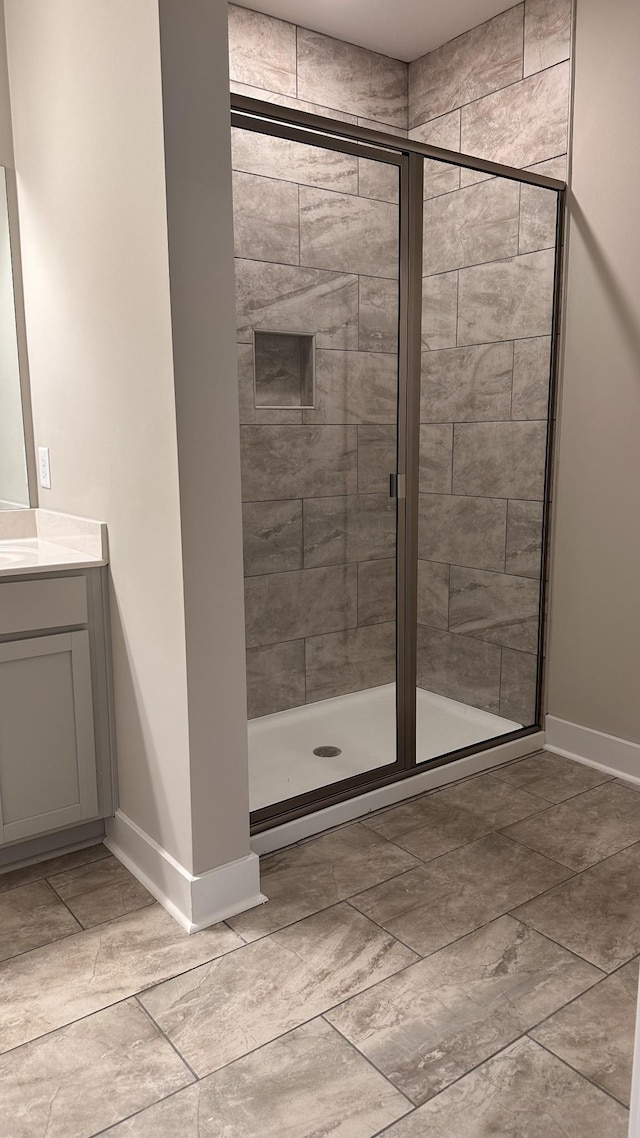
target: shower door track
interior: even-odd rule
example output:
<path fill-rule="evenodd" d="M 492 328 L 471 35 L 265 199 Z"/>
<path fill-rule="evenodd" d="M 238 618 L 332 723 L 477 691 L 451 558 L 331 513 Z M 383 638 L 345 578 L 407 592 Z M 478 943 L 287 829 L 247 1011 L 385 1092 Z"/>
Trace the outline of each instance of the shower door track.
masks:
<path fill-rule="evenodd" d="M 396 613 L 396 732 L 397 742 L 396 761 L 257 810 L 251 813 L 251 831 L 255 834 L 374 789 L 538 733 L 542 725 L 551 492 L 553 472 L 552 462 L 558 363 L 559 319 L 566 186 L 563 182 L 531 171 L 521 170 L 381 132 L 234 94 L 231 98 L 231 126 L 398 166 L 400 175 L 399 306 L 397 452 L 396 483 L 404 476 L 405 496 L 397 496 Z M 423 210 L 423 175 L 425 158 L 526 184 L 556 191 L 559 199 L 557 211 L 549 409 L 546 444 L 543 510 L 542 571 L 540 590 L 536 723 L 453 751 L 419 763 L 416 756 L 418 520 L 422 306 Z"/>

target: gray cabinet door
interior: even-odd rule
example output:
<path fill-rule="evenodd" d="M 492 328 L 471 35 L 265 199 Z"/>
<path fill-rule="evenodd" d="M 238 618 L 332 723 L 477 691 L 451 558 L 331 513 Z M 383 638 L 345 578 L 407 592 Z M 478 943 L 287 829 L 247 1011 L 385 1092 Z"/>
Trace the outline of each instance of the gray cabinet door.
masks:
<path fill-rule="evenodd" d="M 89 638 L 86 630 L 0 644 L 0 841 L 7 842 L 32 836 L 95 817 L 98 812 Z"/>

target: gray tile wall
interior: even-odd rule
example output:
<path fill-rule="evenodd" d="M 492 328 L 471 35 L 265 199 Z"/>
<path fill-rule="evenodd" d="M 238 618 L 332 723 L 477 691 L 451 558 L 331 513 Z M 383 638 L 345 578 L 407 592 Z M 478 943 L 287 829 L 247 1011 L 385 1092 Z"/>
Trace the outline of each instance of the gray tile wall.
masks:
<path fill-rule="evenodd" d="M 429 162 L 425 174 L 424 309 L 421 408 L 421 484 L 419 552 L 419 683 L 424 687 L 527 724 L 534 720 L 545 445 L 548 396 L 556 195 L 543 190 Z M 528 0 L 409 65 L 409 136 L 421 141 L 566 178 L 572 0 Z"/>
<path fill-rule="evenodd" d="M 395 678 L 395 585 L 396 509 L 388 494 L 388 474 L 396 466 L 398 279 L 398 170 L 375 162 L 236 129 L 232 131 L 237 282 L 238 335 L 249 716 L 254 717 L 391 681 Z M 231 5 L 230 36 L 232 87 L 246 94 L 356 121 L 355 113 L 373 120 L 380 129 L 407 130 L 407 65 L 300 28 Z M 315 406 L 312 410 L 263 409 L 254 405 L 252 336 L 255 329 L 316 334 Z M 439 449 L 432 478 L 444 464 L 451 470 L 451 437 Z"/>

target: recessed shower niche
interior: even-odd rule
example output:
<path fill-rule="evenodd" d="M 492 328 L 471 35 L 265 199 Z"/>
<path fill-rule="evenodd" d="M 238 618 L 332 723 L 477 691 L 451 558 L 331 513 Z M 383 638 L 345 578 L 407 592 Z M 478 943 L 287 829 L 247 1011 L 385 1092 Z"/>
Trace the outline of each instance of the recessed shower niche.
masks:
<path fill-rule="evenodd" d="M 256 408 L 285 409 L 314 409 L 314 365 L 315 355 L 313 334 L 304 334 L 280 332 L 254 331 L 254 395 Z"/>

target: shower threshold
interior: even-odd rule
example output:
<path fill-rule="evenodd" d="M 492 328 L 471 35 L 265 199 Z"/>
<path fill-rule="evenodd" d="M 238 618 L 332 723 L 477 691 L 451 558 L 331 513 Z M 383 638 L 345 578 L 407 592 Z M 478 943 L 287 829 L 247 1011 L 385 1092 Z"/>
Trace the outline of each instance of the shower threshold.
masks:
<path fill-rule="evenodd" d="M 396 738 L 396 684 L 388 684 L 298 707 L 251 720 L 248 727 L 249 743 L 250 806 L 255 810 L 332 783 L 395 762 Z M 520 724 L 422 689 L 417 689 L 417 754 L 419 763 L 518 729 Z M 332 757 L 316 756 L 313 751 L 319 748 L 338 748 L 341 754 Z"/>

